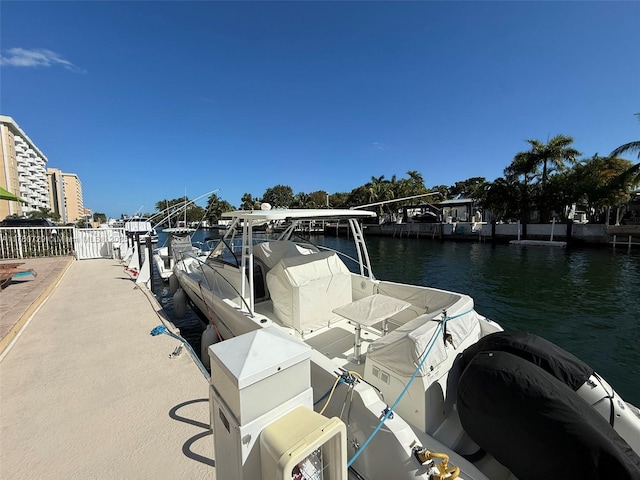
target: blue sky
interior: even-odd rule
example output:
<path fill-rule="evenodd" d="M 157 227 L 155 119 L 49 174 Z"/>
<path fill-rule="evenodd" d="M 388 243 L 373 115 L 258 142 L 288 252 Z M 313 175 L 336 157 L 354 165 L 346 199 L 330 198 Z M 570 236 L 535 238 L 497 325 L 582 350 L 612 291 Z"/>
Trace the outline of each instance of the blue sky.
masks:
<path fill-rule="evenodd" d="M 238 207 L 243 192 L 258 196 L 279 183 L 291 186 L 295 192 L 347 192 L 376 176 L 404 178 L 410 169 L 421 172 L 428 187 L 481 176 L 494 181 L 519 151 L 527 150 L 526 138 L 545 140 L 557 134 L 571 135 L 584 155 L 607 154 L 619 145 L 640 138 L 640 123 L 633 114 L 640 112 L 640 2 L 93 2 L 5 2 L 0 2 L 1 41 L 0 113 L 13 117 L 49 159 L 48 165 L 77 174 L 82 181 L 85 207 L 116 217 L 139 210 L 153 211 L 156 201 L 187 195 L 192 198 L 218 188 L 218 195 Z"/>

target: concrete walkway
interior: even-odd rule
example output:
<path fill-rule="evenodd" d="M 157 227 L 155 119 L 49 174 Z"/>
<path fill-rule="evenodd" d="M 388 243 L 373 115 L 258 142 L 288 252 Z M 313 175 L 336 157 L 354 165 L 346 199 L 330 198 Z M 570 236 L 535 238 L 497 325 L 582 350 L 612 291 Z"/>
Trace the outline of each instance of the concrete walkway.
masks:
<path fill-rule="evenodd" d="M 0 476 L 3 480 L 24 479 L 126 479 L 215 478 L 213 438 L 209 429 L 208 382 L 185 349 L 178 357 L 169 357 L 179 343 L 167 335 L 153 337 L 149 333 L 153 327 L 160 324 L 160 307 L 155 298 L 135 285 L 118 262 L 108 259 L 73 261 L 49 296 L 29 318 L 24 329 L 13 345 L 4 351 L 0 367 Z M 9 285 L 0 295 L 0 301 L 9 303 L 7 294 L 14 285 Z"/>

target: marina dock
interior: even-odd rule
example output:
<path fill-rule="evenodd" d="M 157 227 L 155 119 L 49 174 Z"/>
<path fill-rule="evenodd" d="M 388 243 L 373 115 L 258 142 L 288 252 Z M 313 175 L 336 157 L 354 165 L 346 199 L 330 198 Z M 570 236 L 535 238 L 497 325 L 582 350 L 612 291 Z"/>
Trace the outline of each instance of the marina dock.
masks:
<path fill-rule="evenodd" d="M 0 477 L 6 480 L 34 478 L 64 479 L 137 478 L 215 478 L 214 445 L 209 423 L 208 381 L 185 349 L 178 355 L 171 355 L 181 343 L 168 335 L 151 336 L 150 331 L 162 322 L 162 308 L 148 291 L 136 286 L 119 262 L 109 259 L 74 261 L 70 256 L 27 260 L 24 267 L 36 270 L 38 276 L 9 284 L 0 294 Z"/>

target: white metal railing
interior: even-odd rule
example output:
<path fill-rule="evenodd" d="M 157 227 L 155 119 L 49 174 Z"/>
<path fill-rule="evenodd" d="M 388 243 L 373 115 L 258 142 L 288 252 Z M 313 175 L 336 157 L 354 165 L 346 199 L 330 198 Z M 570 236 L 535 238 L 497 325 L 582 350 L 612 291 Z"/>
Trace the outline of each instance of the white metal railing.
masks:
<path fill-rule="evenodd" d="M 18 259 L 75 255 L 78 259 L 91 258 L 112 258 L 114 254 L 114 247 L 126 245 L 126 237 L 123 229 L 80 229 L 73 227 L 54 226 L 56 227 L 0 227 L 0 259 Z"/>
<path fill-rule="evenodd" d="M 121 249 L 126 246 L 127 242 L 126 234 L 124 228 L 115 228 L 81 229 L 75 228 L 74 232 L 75 254 L 77 259 L 106 258 L 114 258 L 114 249 L 117 248 Z"/>
<path fill-rule="evenodd" d="M 72 255 L 74 251 L 74 227 L 57 227 L 0 227 L 0 258 L 5 259 L 15 259 Z"/>

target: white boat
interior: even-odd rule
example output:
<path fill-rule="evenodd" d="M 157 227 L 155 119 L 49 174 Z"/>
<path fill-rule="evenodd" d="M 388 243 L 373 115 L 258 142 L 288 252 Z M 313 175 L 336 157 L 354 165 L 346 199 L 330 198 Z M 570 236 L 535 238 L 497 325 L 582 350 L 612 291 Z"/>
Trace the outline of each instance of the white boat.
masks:
<path fill-rule="evenodd" d="M 195 229 L 182 227 L 163 228 L 163 232 L 167 234 L 166 242 L 161 246 L 153 249 L 153 258 L 159 275 L 163 280 L 168 280 L 173 273 L 175 251 L 182 252 L 189 252 L 201 257 L 203 253 L 203 249 L 197 245 L 193 245 L 191 236 Z"/>
<path fill-rule="evenodd" d="M 322 415 L 339 417 L 346 425 L 350 476 L 362 479 L 446 479 L 607 478 L 640 478 L 640 415 L 637 408 L 624 402 L 607 383 L 581 361 L 539 337 L 504 332 L 501 326 L 475 311 L 473 299 L 464 294 L 427 287 L 378 280 L 373 275 L 360 221 L 376 215 L 369 211 L 324 209 L 239 211 L 223 214 L 233 224 L 205 261 L 188 251 L 177 253 L 174 272 L 182 290 L 209 319 L 218 337 L 212 341 L 224 341 L 262 328 L 274 327 L 312 347 L 311 375 L 314 409 Z M 357 260 L 294 238 L 295 231 L 308 221 L 338 221 L 348 223 Z M 283 221 L 289 226 L 275 238 L 254 234 L 256 228 Z M 431 462 L 435 451 L 447 455 L 449 464 L 444 472 Z M 353 273 L 345 262 L 354 261 Z"/>
<path fill-rule="evenodd" d="M 158 241 L 157 231 L 148 218 L 136 216 L 124 219 L 124 229 L 127 236 L 132 238 L 137 234 L 143 244 L 147 238 L 151 238 L 152 243 L 157 243 Z"/>

